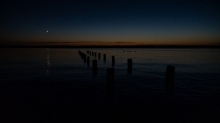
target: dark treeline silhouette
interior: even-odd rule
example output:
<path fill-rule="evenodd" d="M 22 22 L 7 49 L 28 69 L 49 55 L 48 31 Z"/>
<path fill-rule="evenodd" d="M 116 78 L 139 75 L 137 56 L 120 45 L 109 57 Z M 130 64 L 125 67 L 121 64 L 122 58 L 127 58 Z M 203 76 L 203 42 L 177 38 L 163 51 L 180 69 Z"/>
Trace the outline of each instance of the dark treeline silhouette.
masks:
<path fill-rule="evenodd" d="M 220 45 L 89 45 L 75 46 L 61 45 L 57 46 L 49 45 L 0 45 L 0 48 L 220 48 Z"/>

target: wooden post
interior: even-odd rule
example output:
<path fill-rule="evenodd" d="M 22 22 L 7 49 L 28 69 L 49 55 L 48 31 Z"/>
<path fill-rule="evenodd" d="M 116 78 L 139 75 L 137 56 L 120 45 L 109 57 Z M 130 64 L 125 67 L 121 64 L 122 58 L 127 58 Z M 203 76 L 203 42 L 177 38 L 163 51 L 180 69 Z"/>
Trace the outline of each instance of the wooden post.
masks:
<path fill-rule="evenodd" d="M 103 54 L 103 60 L 106 61 L 106 54 Z"/>
<path fill-rule="evenodd" d="M 81 53 L 81 58 L 84 59 L 84 53 Z"/>
<path fill-rule="evenodd" d="M 106 82 L 107 80 L 106 86 L 107 92 L 107 96 L 113 97 L 114 95 L 114 68 L 108 68 L 107 71 L 107 75 Z"/>
<path fill-rule="evenodd" d="M 93 67 L 93 75 L 96 76 L 97 74 L 97 60 L 93 60 L 92 62 L 93 64 L 92 69 Z"/>
<path fill-rule="evenodd" d="M 168 65 L 166 69 L 166 83 L 171 84 L 175 83 L 174 82 L 175 71 L 175 67 L 174 66 L 170 66 Z"/>
<path fill-rule="evenodd" d="M 85 64 L 86 62 L 86 54 L 85 53 L 83 57 Z"/>
<path fill-rule="evenodd" d="M 132 59 L 127 59 L 127 71 L 128 73 L 132 73 Z"/>
<path fill-rule="evenodd" d="M 175 67 L 173 66 L 168 65 L 166 69 L 165 79 L 165 83 L 166 91 L 168 95 L 173 95 L 174 93 L 174 81 L 175 71 Z"/>
<path fill-rule="evenodd" d="M 115 58 L 116 57 L 112 56 L 112 66 L 116 65 L 115 64 Z"/>
<path fill-rule="evenodd" d="M 90 59 L 88 55 L 87 57 L 87 66 L 91 65 L 90 64 Z"/>
<path fill-rule="evenodd" d="M 100 53 L 98 53 L 98 59 L 100 59 Z"/>

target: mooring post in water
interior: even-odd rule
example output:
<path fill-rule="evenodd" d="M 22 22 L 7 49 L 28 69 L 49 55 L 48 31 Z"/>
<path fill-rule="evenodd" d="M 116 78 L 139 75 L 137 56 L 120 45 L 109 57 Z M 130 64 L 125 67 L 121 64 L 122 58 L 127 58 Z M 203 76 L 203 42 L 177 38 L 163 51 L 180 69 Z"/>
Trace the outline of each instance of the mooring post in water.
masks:
<path fill-rule="evenodd" d="M 97 60 L 93 60 L 92 62 L 93 66 L 92 65 L 93 71 L 93 75 L 96 76 L 97 74 Z"/>
<path fill-rule="evenodd" d="M 87 64 L 89 67 L 90 63 L 90 59 L 88 55 L 87 57 Z"/>
<path fill-rule="evenodd" d="M 98 53 L 98 59 L 100 59 L 100 53 Z"/>
<path fill-rule="evenodd" d="M 114 68 L 108 68 L 107 71 L 107 75 L 106 82 L 107 80 L 106 86 L 107 96 L 113 97 L 114 95 Z"/>
<path fill-rule="evenodd" d="M 85 64 L 86 62 L 86 54 L 84 54 L 84 59 L 83 57 Z"/>
<path fill-rule="evenodd" d="M 92 56 L 94 56 L 94 52 L 92 52 Z"/>
<path fill-rule="evenodd" d="M 106 54 L 103 54 L 103 60 L 106 61 Z"/>
<path fill-rule="evenodd" d="M 166 69 L 165 77 L 165 81 L 166 91 L 168 95 L 173 95 L 174 93 L 174 81 L 175 71 L 175 67 L 173 66 L 168 65 Z"/>
<path fill-rule="evenodd" d="M 170 84 L 174 84 L 175 68 L 176 67 L 168 65 L 166 69 L 166 83 Z"/>
<path fill-rule="evenodd" d="M 115 58 L 116 57 L 112 56 L 112 66 L 116 65 L 115 64 Z"/>
<path fill-rule="evenodd" d="M 91 52 L 90 50 L 90 54 L 91 56 Z"/>
<path fill-rule="evenodd" d="M 84 52 L 83 54 L 81 51 L 81 58 L 83 59 Z"/>
<path fill-rule="evenodd" d="M 95 53 L 95 58 L 96 56 L 96 51 Z"/>
<path fill-rule="evenodd" d="M 128 73 L 132 73 L 132 59 L 127 59 L 127 71 Z"/>

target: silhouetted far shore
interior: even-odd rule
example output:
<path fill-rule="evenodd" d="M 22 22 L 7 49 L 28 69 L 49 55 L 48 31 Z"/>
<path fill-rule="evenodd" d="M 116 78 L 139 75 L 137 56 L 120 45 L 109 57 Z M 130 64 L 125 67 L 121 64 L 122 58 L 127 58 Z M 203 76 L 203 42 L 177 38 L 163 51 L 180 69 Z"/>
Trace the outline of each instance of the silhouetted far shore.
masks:
<path fill-rule="evenodd" d="M 1 45 L 0 48 L 220 48 L 220 45 L 132 45 L 128 46 L 118 45 L 110 46 L 106 45 L 102 46 L 104 45 L 89 45 L 75 46 L 59 45 L 60 46 L 55 45 L 57 46 L 51 45 Z"/>

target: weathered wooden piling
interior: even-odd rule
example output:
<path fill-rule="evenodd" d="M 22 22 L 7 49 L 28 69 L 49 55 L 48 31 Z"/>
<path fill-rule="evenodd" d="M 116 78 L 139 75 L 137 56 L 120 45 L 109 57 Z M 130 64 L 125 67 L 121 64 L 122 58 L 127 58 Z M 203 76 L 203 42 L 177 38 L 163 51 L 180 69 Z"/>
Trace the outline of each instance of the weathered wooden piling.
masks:
<path fill-rule="evenodd" d="M 173 66 L 168 65 L 166 69 L 165 79 L 165 83 L 166 91 L 168 95 L 173 95 L 174 93 L 174 81 L 175 71 L 175 67 Z"/>
<path fill-rule="evenodd" d="M 107 71 L 107 75 L 106 82 L 107 80 L 106 86 L 107 96 L 111 96 L 111 98 L 114 94 L 114 68 L 108 68 Z"/>
<path fill-rule="evenodd" d="M 90 50 L 90 54 L 91 56 L 91 52 Z"/>
<path fill-rule="evenodd" d="M 115 58 L 116 57 L 112 56 L 112 66 L 116 65 L 115 64 Z"/>
<path fill-rule="evenodd" d="M 98 59 L 100 59 L 100 55 L 102 54 L 98 53 Z"/>
<path fill-rule="evenodd" d="M 88 55 L 87 57 L 87 64 L 89 67 L 90 63 L 90 59 Z"/>
<path fill-rule="evenodd" d="M 96 52 L 94 53 L 95 55 L 96 58 Z"/>
<path fill-rule="evenodd" d="M 83 60 L 83 58 L 84 53 L 82 53 L 81 51 L 80 55 Z"/>
<path fill-rule="evenodd" d="M 94 52 L 92 52 L 92 56 L 94 56 Z"/>
<path fill-rule="evenodd" d="M 173 66 L 168 65 L 166 69 L 166 78 L 165 79 L 166 83 L 171 84 L 175 83 L 174 82 L 175 71 L 175 67 Z"/>
<path fill-rule="evenodd" d="M 82 57 L 83 53 L 80 51 L 78 51 L 78 52 L 82 59 Z"/>
<path fill-rule="evenodd" d="M 93 71 L 93 75 L 96 76 L 97 74 L 97 60 L 93 60 L 92 62 L 93 66 L 92 65 Z"/>
<path fill-rule="evenodd" d="M 103 54 L 103 60 L 106 61 L 106 54 Z"/>
<path fill-rule="evenodd" d="M 127 71 L 128 73 L 132 73 L 132 59 L 127 59 Z"/>
<path fill-rule="evenodd" d="M 85 63 L 86 63 L 86 55 L 85 53 L 83 58 Z"/>

